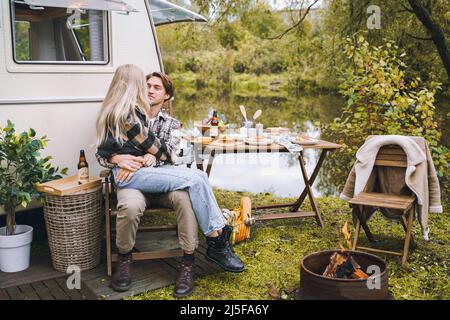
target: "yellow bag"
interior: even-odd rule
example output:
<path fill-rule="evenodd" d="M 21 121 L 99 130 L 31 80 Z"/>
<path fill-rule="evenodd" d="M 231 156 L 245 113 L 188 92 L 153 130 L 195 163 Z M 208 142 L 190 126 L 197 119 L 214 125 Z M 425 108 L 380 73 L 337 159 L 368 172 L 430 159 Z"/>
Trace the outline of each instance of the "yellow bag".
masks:
<path fill-rule="evenodd" d="M 233 230 L 230 241 L 233 244 L 241 242 L 249 238 L 250 236 L 250 226 L 254 224 L 255 220 L 251 214 L 251 199 L 248 197 L 242 197 L 240 201 L 240 207 L 235 209 L 231 211 L 229 210 L 223 209 L 223 213 L 227 223 Z"/>

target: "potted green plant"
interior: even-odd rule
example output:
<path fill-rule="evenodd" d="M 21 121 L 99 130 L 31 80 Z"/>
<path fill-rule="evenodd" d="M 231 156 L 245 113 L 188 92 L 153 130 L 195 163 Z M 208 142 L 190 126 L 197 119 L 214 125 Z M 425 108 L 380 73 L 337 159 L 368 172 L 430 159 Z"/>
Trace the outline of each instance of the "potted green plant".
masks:
<path fill-rule="evenodd" d="M 17 206 L 26 207 L 34 199 L 43 200 L 40 194 L 35 188 L 36 184 L 62 177 L 60 174 L 66 174 L 67 168 L 60 170 L 59 167 L 55 168 L 49 163 L 51 156 L 40 158 L 40 152 L 47 144 L 48 140 L 46 136 L 37 139 L 35 130 L 31 129 L 25 132 L 17 133 L 12 122 L 8 120 L 6 127 L 0 127 L 0 206 L 4 207 L 7 217 L 6 227 L 0 228 L 0 270 L 4 272 L 14 272 L 25 270 L 29 265 L 30 251 L 33 229 L 30 225 L 15 225 L 15 212 Z"/>

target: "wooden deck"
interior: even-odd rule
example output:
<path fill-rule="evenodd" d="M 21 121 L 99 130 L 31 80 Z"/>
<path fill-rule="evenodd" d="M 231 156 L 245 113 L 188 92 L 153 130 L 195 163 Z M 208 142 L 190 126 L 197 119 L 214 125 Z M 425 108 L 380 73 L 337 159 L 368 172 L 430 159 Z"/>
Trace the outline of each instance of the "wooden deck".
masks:
<path fill-rule="evenodd" d="M 29 269 L 15 273 L 0 272 L 0 300 L 94 300 L 98 299 L 115 300 L 128 296 L 136 295 L 149 290 L 153 290 L 173 284 L 176 278 L 181 257 L 164 259 L 138 261 L 133 263 L 133 283 L 130 290 L 122 293 L 113 291 L 109 286 L 110 280 L 106 273 L 104 254 L 99 266 L 94 269 L 81 272 L 81 290 L 69 290 L 65 284 L 67 275 L 53 269 L 49 253 L 37 255 L 32 255 Z M 197 278 L 210 274 L 223 271 L 218 267 L 207 261 L 204 256 L 206 249 L 206 243 L 201 242 L 195 254 L 196 260 L 196 274 Z M 161 246 L 161 238 L 165 237 L 166 241 L 173 241 L 172 246 L 176 246 L 176 237 L 170 237 L 157 232 L 143 233 L 137 241 L 136 247 L 144 242 L 147 250 L 150 243 L 154 243 L 157 247 Z"/>
<path fill-rule="evenodd" d="M 97 300 L 97 295 L 87 286 L 85 282 L 81 282 L 81 290 L 76 289 L 72 290 L 68 289 L 66 285 L 66 276 L 59 276 L 59 277 L 38 281 L 26 284 L 12 286 L 0 290 L 0 300 Z"/>

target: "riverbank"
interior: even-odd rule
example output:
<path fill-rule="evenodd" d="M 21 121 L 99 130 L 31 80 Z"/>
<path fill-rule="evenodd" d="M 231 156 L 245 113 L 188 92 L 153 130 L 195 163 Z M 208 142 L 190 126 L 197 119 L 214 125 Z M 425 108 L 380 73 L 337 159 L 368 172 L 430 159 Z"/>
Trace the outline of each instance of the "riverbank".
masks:
<path fill-rule="evenodd" d="M 299 284 L 300 259 L 308 253 L 339 247 L 339 243 L 343 243 L 343 237 L 340 230 L 345 220 L 349 221 L 349 230 L 354 231 L 347 203 L 335 197 L 322 197 L 317 200 L 326 226 L 322 229 L 318 228 L 314 219 L 295 220 L 291 219 L 259 223 L 252 229 L 252 235 L 249 240 L 235 246 L 235 250 L 246 264 L 246 270 L 241 274 L 232 274 L 223 272 L 197 279 L 195 292 L 188 299 L 294 299 L 294 290 Z M 444 214 L 430 214 L 430 241 L 424 242 L 417 222 L 413 230 L 417 248 L 410 257 L 408 270 L 402 270 L 398 257 L 379 255 L 388 263 L 389 277 L 389 289 L 394 299 L 450 299 L 450 277 L 448 270 L 450 263 L 450 218 L 448 203 L 444 207 Z M 401 225 L 388 221 L 380 214 L 376 214 L 369 224 L 373 232 L 380 241 L 379 245 L 401 248 L 404 234 Z M 215 194 L 221 207 L 236 207 L 242 195 L 249 195 L 254 203 L 280 203 L 290 199 L 273 197 L 270 193 L 254 194 L 216 190 Z M 174 299 L 172 295 L 173 285 L 129 298 L 130 299 Z M 170 217 L 160 215 L 155 217 L 145 217 L 143 224 L 160 219 L 172 219 Z M 364 234 L 361 238 L 361 245 L 367 244 Z"/>
<path fill-rule="evenodd" d="M 334 87 L 324 87 L 320 86 L 314 80 L 298 79 L 292 74 L 285 72 L 273 74 L 263 74 L 259 75 L 243 73 L 231 73 L 224 79 L 217 79 L 213 77 L 207 77 L 203 74 L 188 71 L 181 73 L 174 73 L 170 74 L 178 93 L 184 95 L 190 95 L 199 90 L 206 90 L 214 94 L 221 93 L 224 91 L 232 92 L 232 94 L 243 97 L 271 97 L 286 98 L 294 93 L 311 94 L 325 93 L 338 95 L 338 90 Z"/>

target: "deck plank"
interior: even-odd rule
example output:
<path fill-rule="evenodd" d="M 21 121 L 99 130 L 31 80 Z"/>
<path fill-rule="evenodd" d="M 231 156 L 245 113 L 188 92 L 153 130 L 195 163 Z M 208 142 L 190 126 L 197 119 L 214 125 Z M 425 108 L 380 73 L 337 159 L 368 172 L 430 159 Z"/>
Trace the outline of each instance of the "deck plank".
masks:
<path fill-rule="evenodd" d="M 18 285 L 19 290 L 23 293 L 24 297 L 23 301 L 24 300 L 40 300 L 40 298 L 34 289 L 30 284 L 24 284 L 19 286 Z"/>
<path fill-rule="evenodd" d="M 50 254 L 46 253 L 38 256 L 31 256 L 30 267 L 23 271 L 12 273 L 0 272 L 0 288 L 10 287 L 53 278 L 64 275 L 64 273 L 55 270 L 51 263 Z"/>
<path fill-rule="evenodd" d="M 52 279 L 48 279 L 41 281 L 37 281 L 27 284 L 23 284 L 19 286 L 14 286 L 3 289 L 0 289 L 2 296 L 0 300 L 4 299 L 13 300 L 88 300 L 96 300 L 97 296 L 92 291 L 82 280 L 81 285 L 81 289 L 68 289 L 66 283 L 66 276 L 61 276 Z"/>
<path fill-rule="evenodd" d="M 83 298 L 79 290 L 75 289 L 70 289 L 67 287 L 66 278 L 61 277 L 59 278 L 54 279 L 56 282 L 64 292 L 69 298 L 71 300 L 83 300 Z"/>
<path fill-rule="evenodd" d="M 0 301 L 3 300 L 11 300 L 11 299 L 7 292 L 5 291 L 7 290 L 1 289 L 0 290 Z"/>
<path fill-rule="evenodd" d="M 0 300 L 43 299 L 41 300 L 106 299 L 116 300 L 174 284 L 177 278 L 181 257 L 139 261 L 133 262 L 133 280 L 132 287 L 129 291 L 120 293 L 113 291 L 110 287 L 110 278 L 106 273 L 105 259 L 101 259 L 100 265 L 93 269 L 81 272 L 81 290 L 69 290 L 65 283 L 67 275 L 53 269 L 49 253 L 38 256 L 32 256 L 30 268 L 24 271 L 12 274 L 0 272 Z M 196 276 L 200 277 L 217 272 L 223 272 L 216 265 L 205 260 L 206 245 L 203 240 L 195 254 Z"/>
<path fill-rule="evenodd" d="M 166 270 L 172 274 L 173 276 L 177 276 L 178 274 L 178 270 L 171 265 L 166 262 L 165 259 L 159 259 L 155 261 L 162 267 L 160 268 L 162 268 Z"/>
<path fill-rule="evenodd" d="M 56 279 L 47 279 L 49 280 L 44 280 L 43 283 L 47 286 L 57 300 L 70 300 L 70 299 L 60 287 L 58 283 L 54 280 Z"/>
<path fill-rule="evenodd" d="M 39 296 L 41 300 L 55 300 L 55 298 L 52 294 L 48 287 L 47 287 L 40 281 L 36 281 L 38 282 L 31 283 L 31 285 L 37 293 Z"/>
<path fill-rule="evenodd" d="M 10 297 L 11 297 L 11 300 L 23 300 L 24 298 L 23 294 L 21 292 L 18 287 L 10 287 L 5 289 Z"/>

